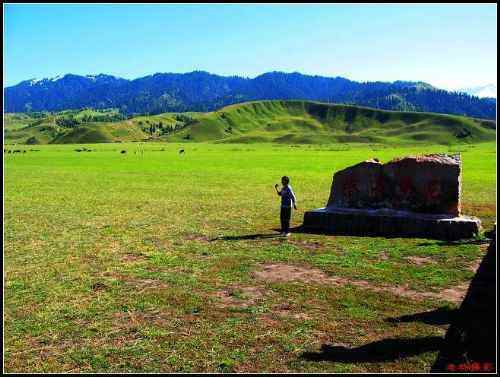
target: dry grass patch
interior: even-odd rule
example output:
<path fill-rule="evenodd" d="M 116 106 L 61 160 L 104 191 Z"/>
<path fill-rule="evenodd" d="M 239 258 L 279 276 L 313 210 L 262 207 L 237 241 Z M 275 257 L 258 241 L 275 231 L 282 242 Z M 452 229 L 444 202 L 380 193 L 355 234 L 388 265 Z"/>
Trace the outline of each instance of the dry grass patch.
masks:
<path fill-rule="evenodd" d="M 463 283 L 451 288 L 445 289 L 441 291 L 434 296 L 435 297 L 442 300 L 449 301 L 454 303 L 458 303 L 462 302 L 466 294 L 469 287 L 469 283 Z"/>
<path fill-rule="evenodd" d="M 112 271 L 110 272 L 103 272 L 102 276 L 106 278 L 110 278 L 121 282 L 127 285 L 135 288 L 139 290 L 138 293 L 147 289 L 158 289 L 167 288 L 170 286 L 160 280 L 156 279 L 149 279 L 136 277 Z"/>
<path fill-rule="evenodd" d="M 120 259 L 124 262 L 134 263 L 132 262 L 142 261 L 147 259 L 147 257 L 142 254 L 138 254 L 129 253 L 125 254 Z"/>
<path fill-rule="evenodd" d="M 468 287 L 468 283 L 459 284 L 455 287 L 446 289 L 439 292 L 421 292 L 410 289 L 406 283 L 398 286 L 375 285 L 370 282 L 362 280 L 357 280 L 341 277 L 328 275 L 324 272 L 315 268 L 284 264 L 263 264 L 261 270 L 254 271 L 253 274 L 259 280 L 270 282 L 287 282 L 298 281 L 306 283 L 335 285 L 340 286 L 349 284 L 361 288 L 371 290 L 377 292 L 388 292 L 398 296 L 407 297 L 413 299 L 436 299 L 455 303 L 459 303 L 465 296 Z"/>
<path fill-rule="evenodd" d="M 436 264 L 437 262 L 433 260 L 433 259 L 429 257 L 410 256 L 405 258 L 410 264 L 413 264 L 418 266 L 428 264 Z"/>
<path fill-rule="evenodd" d="M 184 238 L 185 240 L 203 242 L 210 242 L 210 238 L 207 236 L 201 234 L 197 234 L 191 233 L 193 234 L 188 234 L 184 236 Z"/>
<path fill-rule="evenodd" d="M 387 251 L 382 251 L 379 256 L 379 259 L 382 260 L 387 260 L 389 259 L 389 255 Z"/>
<path fill-rule="evenodd" d="M 302 249 L 313 251 L 326 248 L 324 247 L 326 246 L 322 245 L 319 241 L 310 241 L 304 240 L 300 241 L 290 240 L 289 243 Z"/>
<path fill-rule="evenodd" d="M 235 286 L 228 287 L 216 292 L 215 295 L 218 301 L 220 306 L 225 307 L 239 307 L 246 308 L 255 305 L 263 300 L 269 294 L 266 290 L 260 287 L 244 287 L 235 285 Z"/>
<path fill-rule="evenodd" d="M 287 302 L 275 305 L 271 308 L 271 313 L 276 316 L 281 317 L 288 318 L 292 318 L 298 320 L 311 320 L 313 317 L 304 313 L 298 312 L 296 310 L 297 308 L 293 305 Z"/>

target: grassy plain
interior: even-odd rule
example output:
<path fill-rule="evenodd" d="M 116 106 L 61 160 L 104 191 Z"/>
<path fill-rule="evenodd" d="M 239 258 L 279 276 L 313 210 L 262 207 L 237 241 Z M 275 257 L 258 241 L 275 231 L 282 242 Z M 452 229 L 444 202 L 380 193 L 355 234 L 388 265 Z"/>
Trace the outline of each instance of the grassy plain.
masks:
<path fill-rule="evenodd" d="M 279 202 L 272 186 L 286 173 L 298 197 L 299 210 L 293 215 L 293 225 L 300 225 L 304 211 L 323 206 L 327 200 L 333 172 L 372 156 L 385 162 L 393 157 L 417 153 L 461 151 L 463 163 L 463 207 L 465 214 L 479 216 L 488 230 L 495 220 L 496 144 L 491 142 L 458 146 L 424 145 L 402 148 L 371 144 L 286 145 L 274 144 L 143 143 L 17 146 L 27 153 L 4 154 L 4 361 L 6 372 L 161 372 L 232 372 L 397 372 L 427 372 L 435 358 L 447 325 L 433 325 L 418 321 L 393 323 L 386 319 L 443 308 L 454 309 L 459 303 L 443 293 L 466 288 L 483 253 L 481 241 L 448 243 L 425 239 L 330 236 L 294 233 L 289 240 L 273 236 L 279 223 Z M 324 343 L 353 348 L 344 359 L 320 351 Z M 182 157 L 177 152 L 182 147 L 187 152 Z M 376 352 L 363 352 L 365 345 Z M 75 152 L 85 146 L 90 152 Z"/>

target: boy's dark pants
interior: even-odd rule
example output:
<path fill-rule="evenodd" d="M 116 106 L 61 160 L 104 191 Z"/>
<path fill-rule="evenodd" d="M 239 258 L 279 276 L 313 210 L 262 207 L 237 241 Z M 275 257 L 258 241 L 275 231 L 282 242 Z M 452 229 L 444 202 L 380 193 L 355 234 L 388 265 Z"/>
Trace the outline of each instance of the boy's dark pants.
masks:
<path fill-rule="evenodd" d="M 287 233 L 289 232 L 291 215 L 292 208 L 290 207 L 281 207 L 280 216 L 281 224 L 281 228 L 282 232 Z"/>

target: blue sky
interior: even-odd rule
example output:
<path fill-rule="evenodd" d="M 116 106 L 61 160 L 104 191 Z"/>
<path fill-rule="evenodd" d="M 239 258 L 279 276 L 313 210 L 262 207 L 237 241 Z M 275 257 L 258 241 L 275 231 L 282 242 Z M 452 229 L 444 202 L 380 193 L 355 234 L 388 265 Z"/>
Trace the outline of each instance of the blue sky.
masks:
<path fill-rule="evenodd" d="M 471 5 L 265 5 L 228 4 L 224 5 L 113 5 L 40 5 L 4 4 L 4 86 L 10 86 L 27 79 L 49 77 L 67 73 L 84 74 L 106 73 L 131 79 L 159 72 L 185 72 L 203 70 L 222 75 L 238 75 L 251 77 L 274 70 L 331 76 L 341 76 L 360 81 L 422 80 L 442 88 L 461 88 L 496 82 L 497 59 L 496 8 L 495 4 Z"/>

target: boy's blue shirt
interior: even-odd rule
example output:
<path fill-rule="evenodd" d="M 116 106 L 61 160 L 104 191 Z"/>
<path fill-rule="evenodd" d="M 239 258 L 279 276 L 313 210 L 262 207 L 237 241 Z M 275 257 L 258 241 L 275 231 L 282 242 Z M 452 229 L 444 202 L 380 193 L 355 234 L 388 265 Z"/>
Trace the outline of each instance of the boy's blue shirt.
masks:
<path fill-rule="evenodd" d="M 292 188 L 290 185 L 286 185 L 288 186 L 283 186 L 283 187 L 279 194 L 281 197 L 281 207 L 288 208 L 292 206 L 292 203 L 296 205 L 296 198 Z"/>

